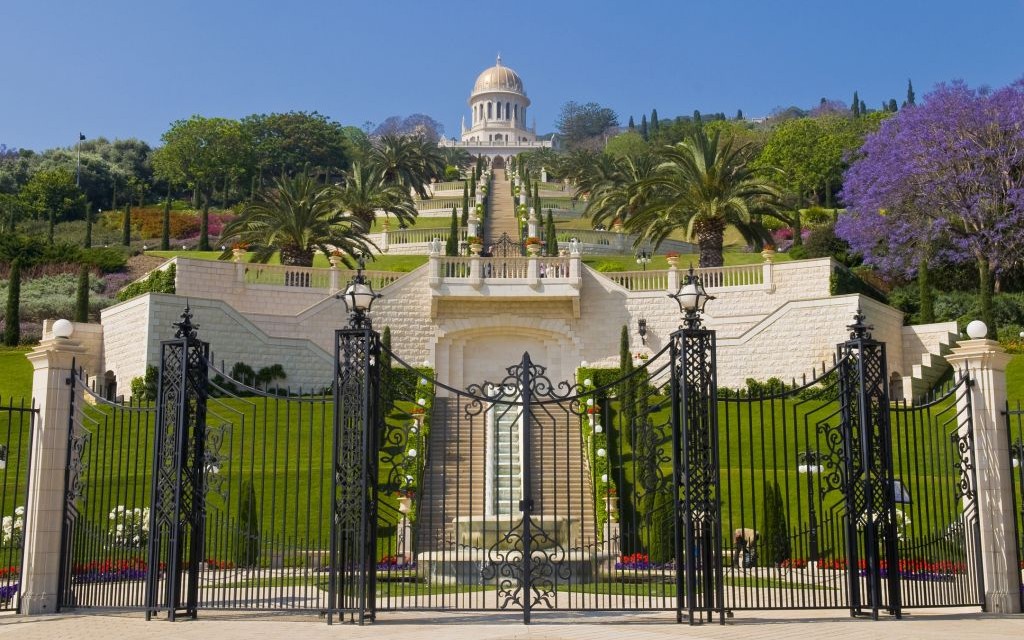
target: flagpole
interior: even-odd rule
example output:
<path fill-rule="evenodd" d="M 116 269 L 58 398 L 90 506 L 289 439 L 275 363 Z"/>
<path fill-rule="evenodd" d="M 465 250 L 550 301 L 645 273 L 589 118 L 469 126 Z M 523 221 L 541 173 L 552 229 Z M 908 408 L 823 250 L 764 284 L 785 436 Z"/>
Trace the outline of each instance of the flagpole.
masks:
<path fill-rule="evenodd" d="M 80 151 L 81 142 L 86 137 L 79 131 L 78 141 L 76 144 L 77 155 L 76 168 L 76 187 L 80 187 L 80 181 L 81 149 Z"/>

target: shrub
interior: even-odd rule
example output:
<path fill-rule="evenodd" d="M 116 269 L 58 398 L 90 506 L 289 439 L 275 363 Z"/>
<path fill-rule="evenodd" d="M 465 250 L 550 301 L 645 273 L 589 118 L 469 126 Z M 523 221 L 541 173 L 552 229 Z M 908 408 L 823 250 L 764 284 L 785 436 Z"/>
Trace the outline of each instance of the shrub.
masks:
<path fill-rule="evenodd" d="M 773 482 L 765 486 L 764 502 L 763 531 L 757 543 L 759 560 L 765 566 L 778 566 L 791 555 L 788 521 L 780 487 L 777 483 Z"/>
<path fill-rule="evenodd" d="M 145 375 L 134 378 L 131 382 L 131 395 L 133 399 L 140 400 L 147 400 L 151 401 L 156 399 L 159 377 L 159 369 L 153 365 L 147 366 Z"/>
<path fill-rule="evenodd" d="M 144 280 L 132 283 L 120 290 L 117 294 L 118 301 L 125 301 L 146 293 L 175 293 L 175 285 L 176 269 L 173 263 L 167 269 L 154 271 Z"/>
<path fill-rule="evenodd" d="M 241 484 L 241 497 L 238 516 L 238 528 L 235 549 L 235 563 L 241 567 L 252 567 L 258 564 L 260 552 L 260 527 L 257 510 L 257 503 L 254 485 L 250 479 L 244 479 Z"/>

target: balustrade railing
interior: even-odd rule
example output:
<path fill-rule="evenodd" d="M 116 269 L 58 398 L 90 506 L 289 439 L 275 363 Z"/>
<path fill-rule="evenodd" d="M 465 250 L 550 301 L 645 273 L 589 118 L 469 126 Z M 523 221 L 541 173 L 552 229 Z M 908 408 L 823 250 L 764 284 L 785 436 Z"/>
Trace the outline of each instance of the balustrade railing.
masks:
<path fill-rule="evenodd" d="M 633 291 L 643 291 L 668 290 L 668 271 L 659 271 L 651 270 L 649 271 L 630 271 L 606 273 L 605 275 L 618 285 Z"/>
<path fill-rule="evenodd" d="M 536 258 L 520 257 L 498 257 L 484 258 L 438 256 L 436 259 L 438 264 L 437 274 L 442 280 L 449 279 L 453 280 L 473 278 L 481 278 L 485 280 L 524 280 L 533 278 L 566 279 L 571 277 L 571 257 L 540 257 Z M 536 274 L 531 274 L 531 262 L 536 262 Z M 478 271 L 474 272 L 474 262 Z"/>
<path fill-rule="evenodd" d="M 414 228 L 391 230 L 388 233 L 388 241 L 391 245 L 429 242 L 436 238 L 446 241 L 449 234 L 449 228 L 426 228 L 420 229 Z M 466 227 L 459 228 L 459 240 L 465 240 L 467 236 L 468 231 Z"/>
<path fill-rule="evenodd" d="M 704 268 L 695 269 L 695 274 L 701 277 L 704 285 L 709 291 L 733 287 L 762 286 L 770 284 L 765 282 L 765 270 L 763 264 L 751 264 L 726 267 Z M 612 272 L 602 274 L 620 286 L 632 291 L 652 291 L 669 290 L 670 270 L 648 270 L 646 271 L 634 271 Z M 685 274 L 684 270 L 678 269 L 678 281 L 681 282 Z"/>
<path fill-rule="evenodd" d="M 245 268 L 244 281 L 247 285 L 295 287 L 300 288 L 330 290 L 334 288 L 343 288 L 355 274 L 355 270 L 275 265 L 264 265 L 249 263 Z M 376 271 L 364 271 L 363 275 L 368 279 L 374 289 L 379 290 L 391 284 L 404 275 L 398 272 Z"/>
<path fill-rule="evenodd" d="M 461 197 L 457 198 L 443 197 L 436 197 L 428 199 L 418 199 L 414 201 L 417 210 L 432 210 L 445 209 L 449 211 L 454 207 L 461 213 L 463 203 Z"/>

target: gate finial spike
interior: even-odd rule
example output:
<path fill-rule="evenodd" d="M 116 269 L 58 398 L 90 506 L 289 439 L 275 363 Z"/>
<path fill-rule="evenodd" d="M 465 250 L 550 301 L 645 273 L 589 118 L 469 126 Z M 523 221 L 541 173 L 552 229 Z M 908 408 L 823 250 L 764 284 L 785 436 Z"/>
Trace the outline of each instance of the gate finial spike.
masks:
<path fill-rule="evenodd" d="M 854 323 L 846 327 L 851 331 L 850 336 L 850 340 L 863 339 L 870 339 L 871 337 L 870 331 L 873 330 L 873 327 L 865 323 L 866 317 L 860 308 L 858 308 L 854 315 Z"/>
<path fill-rule="evenodd" d="M 186 305 L 181 317 L 181 321 L 172 324 L 176 329 L 175 338 L 195 339 L 199 325 L 192 323 L 192 315 L 188 301 L 186 298 Z"/>

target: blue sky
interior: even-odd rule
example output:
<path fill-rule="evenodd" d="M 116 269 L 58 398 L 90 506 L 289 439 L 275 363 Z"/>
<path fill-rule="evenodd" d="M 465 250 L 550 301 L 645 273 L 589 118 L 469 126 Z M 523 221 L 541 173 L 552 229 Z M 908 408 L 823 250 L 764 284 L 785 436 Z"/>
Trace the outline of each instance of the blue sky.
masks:
<path fill-rule="evenodd" d="M 780 105 L 814 106 L 822 96 L 849 101 L 855 88 L 873 109 L 892 96 L 902 103 L 908 76 L 920 97 L 937 82 L 959 78 L 973 85 L 1001 86 L 1024 76 L 1024 0 L 966 2 L 901 0 L 876 1 L 776 0 L 602 2 L 569 0 L 486 2 L 389 0 L 277 2 L 69 0 L 0 0 L 0 25 L 4 53 L 0 78 L 0 144 L 38 149 L 74 144 L 79 129 L 91 137 L 138 137 L 156 144 L 170 122 L 191 115 L 238 117 L 257 112 L 316 110 L 353 126 L 420 111 L 441 120 L 449 134 L 456 134 L 474 78 L 501 52 L 504 62 L 523 76 L 540 132 L 553 130 L 560 106 L 567 100 L 596 101 L 617 111 L 623 123 L 656 107 L 661 118 L 700 111 L 764 115 Z"/>

